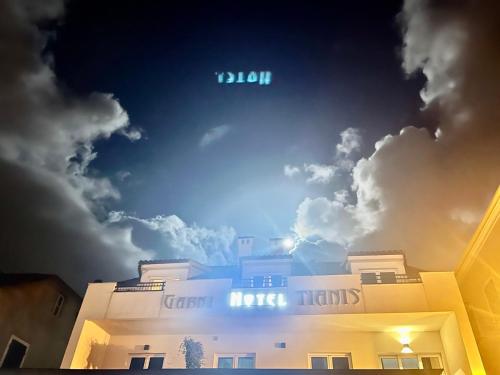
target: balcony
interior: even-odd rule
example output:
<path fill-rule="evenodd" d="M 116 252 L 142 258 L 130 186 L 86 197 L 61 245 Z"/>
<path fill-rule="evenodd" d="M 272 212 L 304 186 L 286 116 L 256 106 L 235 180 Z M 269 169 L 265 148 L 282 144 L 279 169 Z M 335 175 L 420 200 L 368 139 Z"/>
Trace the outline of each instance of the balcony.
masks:
<path fill-rule="evenodd" d="M 288 280 L 286 277 L 279 275 L 275 275 L 273 276 L 255 276 L 251 278 L 238 280 L 233 280 L 233 288 L 279 288 L 288 286 Z"/>
<path fill-rule="evenodd" d="M 361 273 L 361 284 L 398 284 L 421 283 L 422 281 L 420 276 L 410 276 L 406 274 L 396 274 L 392 272 L 381 272 L 380 274 L 374 273 Z"/>
<path fill-rule="evenodd" d="M 113 292 L 146 292 L 159 291 L 163 291 L 165 287 L 165 282 L 137 282 L 133 283 L 127 282 L 118 282 Z"/>

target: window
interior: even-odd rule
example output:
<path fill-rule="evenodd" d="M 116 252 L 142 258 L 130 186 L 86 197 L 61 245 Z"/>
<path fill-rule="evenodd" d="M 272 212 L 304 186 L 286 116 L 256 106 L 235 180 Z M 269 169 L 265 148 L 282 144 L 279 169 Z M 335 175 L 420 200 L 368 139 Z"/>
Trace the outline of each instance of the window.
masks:
<path fill-rule="evenodd" d="M 327 357 L 311 357 L 311 368 L 314 369 L 327 369 L 328 367 L 328 362 Z"/>
<path fill-rule="evenodd" d="M 147 358 L 143 357 L 132 357 L 130 362 L 129 369 L 135 370 L 140 369 L 144 369 L 145 359 Z"/>
<path fill-rule="evenodd" d="M 380 357 L 382 369 L 443 369 L 443 367 L 440 354 L 418 354 L 413 355 L 385 355 Z"/>
<path fill-rule="evenodd" d="M 243 368 L 248 369 L 255 368 L 255 357 L 238 357 L 238 368 Z"/>
<path fill-rule="evenodd" d="M 348 369 L 352 368 L 351 357 L 349 353 L 335 353 L 331 354 L 309 354 L 309 365 L 311 369 Z"/>
<path fill-rule="evenodd" d="M 151 357 L 149 360 L 148 369 L 162 369 L 163 365 L 164 357 Z"/>
<path fill-rule="evenodd" d="M 399 362 L 397 357 L 382 357 L 381 360 L 382 368 L 385 369 L 399 369 Z"/>
<path fill-rule="evenodd" d="M 12 335 L 4 353 L 1 368 L 21 368 L 28 350 L 29 344 L 18 338 Z"/>
<path fill-rule="evenodd" d="M 220 368 L 233 368 L 233 357 L 219 357 L 218 359 L 218 363 L 217 367 Z"/>
<path fill-rule="evenodd" d="M 54 305 L 52 310 L 52 314 L 55 316 L 59 316 L 63 306 L 64 300 L 64 296 L 60 294 L 59 294 Z"/>
<path fill-rule="evenodd" d="M 240 353 L 236 354 L 215 354 L 216 361 L 215 362 L 217 368 L 235 368 L 246 369 L 255 368 L 255 353 Z"/>
<path fill-rule="evenodd" d="M 401 361 L 401 365 L 403 369 L 419 369 L 419 362 L 417 357 L 405 357 L 400 359 Z"/>
<path fill-rule="evenodd" d="M 152 278 L 151 280 L 150 278 L 150 283 L 155 283 L 151 286 L 151 290 L 154 291 L 159 291 L 163 290 L 163 287 L 164 279 L 158 278 Z"/>
<path fill-rule="evenodd" d="M 155 354 L 149 355 L 133 355 L 130 360 L 129 369 L 135 370 L 140 369 L 162 369 L 164 361 L 164 355 L 159 354 Z"/>
<path fill-rule="evenodd" d="M 438 355 L 421 355 L 420 357 L 420 361 L 422 365 L 422 369 L 443 369 L 443 366 L 441 361 L 441 357 Z"/>

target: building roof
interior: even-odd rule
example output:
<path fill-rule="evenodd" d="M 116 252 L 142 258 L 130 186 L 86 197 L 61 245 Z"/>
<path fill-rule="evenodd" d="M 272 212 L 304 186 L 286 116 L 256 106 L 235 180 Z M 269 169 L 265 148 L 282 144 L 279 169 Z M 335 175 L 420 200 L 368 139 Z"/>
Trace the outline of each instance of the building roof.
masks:
<path fill-rule="evenodd" d="M 140 276 L 142 274 L 141 269 L 142 265 L 155 264 L 173 264 L 188 263 L 192 263 L 197 264 L 201 266 L 203 266 L 203 265 L 196 261 L 186 258 L 182 258 L 178 259 L 160 259 L 144 260 L 140 260 L 138 264 L 138 272 Z"/>
<path fill-rule="evenodd" d="M 59 276 L 52 274 L 28 273 L 14 273 L 10 274 L 4 273 L 0 273 L 0 287 L 6 287 L 19 285 L 34 282 L 45 280 L 52 280 L 59 284 L 70 293 L 74 295 L 79 299 L 82 297 L 75 291 L 63 280 Z"/>
<path fill-rule="evenodd" d="M 347 256 L 363 256 L 382 255 L 401 255 L 405 256 L 405 253 L 401 250 L 379 250 L 375 251 L 352 251 L 347 253 Z"/>

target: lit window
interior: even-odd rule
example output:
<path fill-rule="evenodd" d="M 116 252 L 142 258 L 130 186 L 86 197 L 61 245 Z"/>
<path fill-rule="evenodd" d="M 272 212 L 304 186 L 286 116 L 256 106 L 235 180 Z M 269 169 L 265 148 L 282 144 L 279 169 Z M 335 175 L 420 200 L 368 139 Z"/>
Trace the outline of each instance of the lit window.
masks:
<path fill-rule="evenodd" d="M 348 369 L 352 368 L 351 357 L 349 353 L 334 353 L 330 354 L 309 354 L 309 364 L 311 369 Z"/>
<path fill-rule="evenodd" d="M 160 278 L 153 278 L 155 279 L 150 279 L 150 282 L 154 284 L 151 286 L 151 290 L 154 291 L 159 291 L 163 290 L 163 286 L 164 280 Z"/>
<path fill-rule="evenodd" d="M 255 368 L 255 353 L 238 353 L 236 354 L 224 354 L 216 355 L 216 362 L 217 368 L 233 368 L 248 369 Z"/>
<path fill-rule="evenodd" d="M 60 294 L 59 294 L 54 305 L 52 310 L 52 314 L 55 316 L 59 316 L 63 306 L 64 302 L 64 296 Z"/>

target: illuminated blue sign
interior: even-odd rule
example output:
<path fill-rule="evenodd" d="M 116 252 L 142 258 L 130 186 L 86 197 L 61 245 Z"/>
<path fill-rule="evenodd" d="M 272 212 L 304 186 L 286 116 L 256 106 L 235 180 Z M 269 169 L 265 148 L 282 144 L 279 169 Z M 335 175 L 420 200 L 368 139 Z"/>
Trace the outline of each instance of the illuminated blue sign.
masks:
<path fill-rule="evenodd" d="M 260 291 L 256 292 L 250 292 L 234 291 L 230 293 L 230 299 L 229 303 L 231 307 L 235 308 L 244 307 L 250 308 L 255 307 L 269 307 L 273 308 L 278 307 L 285 307 L 287 304 L 286 295 L 285 293 L 265 292 Z"/>
<path fill-rule="evenodd" d="M 219 84 L 234 84 L 255 83 L 261 85 L 270 85 L 272 80 L 272 72 L 268 71 L 262 71 L 258 72 L 254 71 L 247 72 L 239 72 L 235 73 L 231 72 L 215 72 L 216 77 Z"/>

